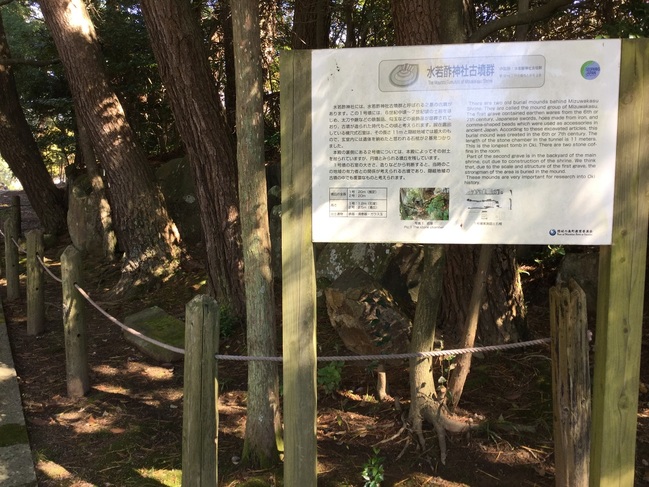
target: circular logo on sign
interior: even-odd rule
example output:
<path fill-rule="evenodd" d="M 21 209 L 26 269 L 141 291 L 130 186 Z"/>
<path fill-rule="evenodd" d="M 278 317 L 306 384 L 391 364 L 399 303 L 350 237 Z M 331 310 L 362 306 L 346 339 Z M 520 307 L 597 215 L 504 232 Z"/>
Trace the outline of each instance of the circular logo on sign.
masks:
<path fill-rule="evenodd" d="M 406 63 L 404 64 L 399 64 L 393 69 L 389 75 L 389 80 L 392 85 L 399 87 L 404 87 L 408 86 L 412 84 L 417 80 L 418 76 L 418 66 L 415 64 L 410 64 Z"/>
<path fill-rule="evenodd" d="M 592 80 L 598 77 L 600 73 L 601 69 L 600 65 L 595 61 L 590 60 L 584 63 L 581 67 L 581 74 L 584 79 L 588 80 Z"/>
<path fill-rule="evenodd" d="M 549 235 L 551 236 L 555 236 L 557 233 L 558 232 L 554 229 L 552 229 L 549 231 Z"/>

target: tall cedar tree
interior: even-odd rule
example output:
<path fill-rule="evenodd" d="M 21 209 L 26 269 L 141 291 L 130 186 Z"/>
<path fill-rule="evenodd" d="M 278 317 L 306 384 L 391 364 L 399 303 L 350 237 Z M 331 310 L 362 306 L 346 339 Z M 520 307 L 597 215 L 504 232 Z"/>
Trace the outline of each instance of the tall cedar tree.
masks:
<path fill-rule="evenodd" d="M 175 225 L 168 214 L 163 196 L 154 180 L 153 171 L 147 161 L 146 156 L 125 116 L 123 109 L 105 74 L 99 43 L 92 23 L 82 0 L 41 0 L 40 7 L 61 59 L 72 94 L 77 115 L 88 132 L 96 155 L 105 171 L 115 230 L 121 246 L 125 252 L 122 278 L 114 291 L 126 291 L 133 285 L 150 283 L 153 279 L 164 278 L 176 270 L 180 253 L 180 239 Z"/>
<path fill-rule="evenodd" d="M 247 305 L 247 338 L 248 354 L 254 356 L 273 356 L 277 353 L 276 346 L 275 313 L 265 167 L 260 18 L 258 0 L 240 0 L 232 3 L 236 85 L 237 152 L 244 256 Z M 281 436 L 281 420 L 279 412 L 279 383 L 278 368 L 275 362 L 254 361 L 248 365 L 248 395 L 246 429 L 243 459 L 252 465 L 264 467 L 278 461 L 277 439 Z"/>
<path fill-rule="evenodd" d="M 245 294 L 243 282 L 243 260 L 241 244 L 241 228 L 238 205 L 236 157 L 232 137 L 209 64 L 208 58 L 198 20 L 189 3 L 172 0 L 143 0 L 141 4 L 148 32 L 161 76 L 166 89 L 179 132 L 187 152 L 196 189 L 206 253 L 209 284 L 220 304 L 227 305 L 237 317 L 243 318 L 245 314 Z"/>
<path fill-rule="evenodd" d="M 0 154 L 7 163 L 12 172 L 21 183 L 26 193 L 31 205 L 38 217 L 42 226 L 47 233 L 60 234 L 66 232 L 66 211 L 63 191 L 56 187 L 47 169 L 20 104 L 19 98 L 11 65 L 4 64 L 3 60 L 11 59 L 10 53 L 0 12 Z"/>

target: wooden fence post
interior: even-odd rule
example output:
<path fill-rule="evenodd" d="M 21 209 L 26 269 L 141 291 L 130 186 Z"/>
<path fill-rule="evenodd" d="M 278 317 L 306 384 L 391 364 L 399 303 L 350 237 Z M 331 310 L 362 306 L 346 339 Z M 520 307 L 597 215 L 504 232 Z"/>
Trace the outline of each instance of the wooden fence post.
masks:
<path fill-rule="evenodd" d="M 184 373 L 183 426 L 182 443 L 182 485 L 197 487 L 216 487 L 218 477 L 218 462 L 217 458 L 218 442 L 218 386 L 216 361 L 214 355 L 218 352 L 219 334 L 219 307 L 215 300 L 204 294 L 192 299 L 186 306 Z"/>
<path fill-rule="evenodd" d="M 44 292 L 44 274 L 42 266 L 38 259 L 43 257 L 44 249 L 43 231 L 39 229 L 27 232 L 26 236 L 27 246 L 27 335 L 38 335 L 44 331 L 45 319 Z"/>
<path fill-rule="evenodd" d="M 587 487 L 589 480 L 590 450 L 590 425 L 591 415 L 589 355 L 586 302 L 585 291 L 571 278 L 567 287 L 551 287 L 550 292 L 550 318 L 552 342 L 552 382 L 553 386 L 555 483 L 558 487 Z"/>
<path fill-rule="evenodd" d="M 282 87 L 281 97 L 282 181 L 282 240 L 283 372 L 285 456 L 284 461 L 284 484 L 288 486 L 317 486 L 317 438 L 316 434 L 317 402 L 316 378 L 317 370 L 316 325 L 316 292 L 311 213 L 312 204 L 311 143 L 311 51 L 291 51 L 282 53 L 280 60 L 280 68 Z"/>
<path fill-rule="evenodd" d="M 623 39 L 622 46 L 619 102 L 612 246 L 600 247 L 600 256 L 593 386 L 591 463 L 590 482 L 592 486 L 629 487 L 634 485 L 636 435 L 638 419 L 638 395 L 642 339 L 649 200 L 649 142 L 646 131 L 649 115 L 649 39 Z"/>
<path fill-rule="evenodd" d="M 14 243 L 18 237 L 16 233 L 15 226 L 11 218 L 7 218 L 4 223 L 5 243 L 5 262 L 6 270 L 7 292 L 7 299 L 10 301 L 20 299 L 19 266 L 18 248 Z"/>
<path fill-rule="evenodd" d="M 66 362 L 67 392 L 70 397 L 82 397 L 90 390 L 87 355 L 87 335 L 85 319 L 85 308 L 83 298 L 74 285 L 81 284 L 81 253 L 70 244 L 61 256 L 62 291 L 63 297 L 63 320 L 65 340 Z"/>

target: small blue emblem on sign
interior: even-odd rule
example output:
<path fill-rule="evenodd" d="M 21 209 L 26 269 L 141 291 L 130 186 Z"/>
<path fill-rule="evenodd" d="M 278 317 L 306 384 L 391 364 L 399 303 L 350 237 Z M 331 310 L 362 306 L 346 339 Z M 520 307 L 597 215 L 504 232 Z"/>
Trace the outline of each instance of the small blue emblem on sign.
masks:
<path fill-rule="evenodd" d="M 600 65 L 595 61 L 590 60 L 584 63 L 581 67 L 581 74 L 584 79 L 588 80 L 592 80 L 598 77 L 601 71 Z"/>

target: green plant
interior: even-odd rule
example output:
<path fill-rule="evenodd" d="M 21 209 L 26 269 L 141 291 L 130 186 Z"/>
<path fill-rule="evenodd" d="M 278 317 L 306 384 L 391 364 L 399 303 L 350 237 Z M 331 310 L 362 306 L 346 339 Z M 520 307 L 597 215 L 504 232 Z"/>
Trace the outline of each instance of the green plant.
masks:
<path fill-rule="evenodd" d="M 565 247 L 561 245 L 556 246 L 548 245 L 543 251 L 542 250 L 539 254 L 534 260 L 538 265 L 546 264 L 550 265 L 555 264 L 562 259 L 565 255 Z"/>
<path fill-rule="evenodd" d="M 449 193 L 440 193 L 429 200 L 429 202 L 426 208 L 426 211 L 432 220 L 449 220 Z"/>
<path fill-rule="evenodd" d="M 236 318 L 229 307 L 221 305 L 219 311 L 219 334 L 221 338 L 227 338 L 231 336 L 234 332 L 238 323 Z"/>
<path fill-rule="evenodd" d="M 384 479 L 384 468 L 383 464 L 384 458 L 379 456 L 380 450 L 374 446 L 372 455 L 369 459 L 363 466 L 362 477 L 365 480 L 364 487 L 380 487 L 381 483 Z"/>
<path fill-rule="evenodd" d="M 327 365 L 318 369 L 317 376 L 317 380 L 318 386 L 322 387 L 326 394 L 331 394 L 339 387 L 341 380 L 341 372 L 345 362 L 339 361 L 333 361 Z"/>

